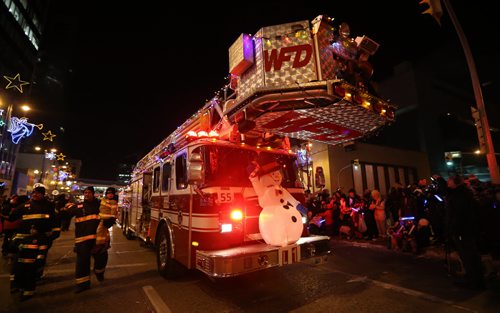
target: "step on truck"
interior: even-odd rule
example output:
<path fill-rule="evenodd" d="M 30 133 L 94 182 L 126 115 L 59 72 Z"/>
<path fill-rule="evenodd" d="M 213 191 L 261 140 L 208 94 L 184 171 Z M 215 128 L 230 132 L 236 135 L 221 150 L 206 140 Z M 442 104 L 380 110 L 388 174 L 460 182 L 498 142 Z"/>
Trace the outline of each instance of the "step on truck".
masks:
<path fill-rule="evenodd" d="M 344 23 L 336 25 L 331 18 L 321 15 L 310 22 L 306 20 L 261 28 L 255 35 L 241 34 L 229 49 L 229 73 L 227 83 L 217 94 L 138 162 L 133 171 L 120 222 L 126 235 L 138 237 L 155 247 L 159 273 L 167 278 L 175 277 L 185 268 L 199 270 L 211 277 L 231 277 L 276 266 L 282 266 L 304 261 L 322 263 L 330 252 L 329 237 L 309 235 L 303 219 L 292 218 L 294 223 L 304 223 L 302 232 L 296 241 L 278 245 L 266 242 L 259 225 L 264 203 L 249 179 L 256 159 L 267 159 L 279 164 L 281 183 L 276 189 L 285 190 L 300 203 L 305 203 L 303 185 L 298 178 L 297 157 L 290 147 L 290 139 L 321 142 L 334 145 L 353 141 L 371 134 L 394 120 L 395 106 L 377 96 L 370 83 L 373 70 L 367 59 L 375 53 L 379 45 L 367 36 L 351 38 L 348 24 Z"/>

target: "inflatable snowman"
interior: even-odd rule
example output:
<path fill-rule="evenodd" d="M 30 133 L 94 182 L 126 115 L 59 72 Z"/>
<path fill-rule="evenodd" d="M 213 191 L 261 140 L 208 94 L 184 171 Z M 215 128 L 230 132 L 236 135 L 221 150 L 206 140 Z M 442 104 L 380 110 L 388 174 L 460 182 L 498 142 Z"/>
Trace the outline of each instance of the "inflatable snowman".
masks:
<path fill-rule="evenodd" d="M 282 179 L 281 166 L 278 162 L 272 162 L 261 166 L 257 166 L 251 174 L 249 178 L 258 197 L 259 205 L 263 208 L 259 216 L 259 228 L 264 241 L 268 244 L 276 246 L 284 246 L 295 243 L 301 236 L 303 229 L 301 214 L 298 209 L 303 207 L 286 189 L 281 186 Z"/>

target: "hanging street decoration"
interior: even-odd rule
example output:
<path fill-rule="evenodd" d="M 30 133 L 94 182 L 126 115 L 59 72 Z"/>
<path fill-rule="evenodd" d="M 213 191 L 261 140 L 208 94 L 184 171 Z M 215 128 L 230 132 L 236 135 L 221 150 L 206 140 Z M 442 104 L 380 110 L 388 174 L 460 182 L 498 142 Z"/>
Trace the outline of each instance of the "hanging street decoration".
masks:
<path fill-rule="evenodd" d="M 27 118 L 23 117 L 21 118 L 13 117 L 10 119 L 10 123 L 7 132 L 11 132 L 12 140 L 13 144 L 18 144 L 21 138 L 25 138 L 29 137 L 32 133 L 35 126 L 35 125 L 27 122 Z"/>
<path fill-rule="evenodd" d="M 58 180 L 60 181 L 64 181 L 68 178 L 69 174 L 68 172 L 64 171 L 59 171 L 58 176 Z"/>
<path fill-rule="evenodd" d="M 45 158 L 51 160 L 57 159 L 56 158 L 56 154 L 53 152 L 46 152 L 45 154 Z"/>
<path fill-rule="evenodd" d="M 57 155 L 56 156 L 58 161 L 64 161 L 64 160 L 66 156 L 61 152 L 62 153 L 60 153 Z"/>
<path fill-rule="evenodd" d="M 50 131 L 52 130 L 50 130 L 47 132 L 41 134 L 44 136 L 43 141 L 48 140 L 52 142 L 54 137 L 55 137 L 57 136 Z"/>
<path fill-rule="evenodd" d="M 0 109 L 0 126 L 2 126 L 6 124 L 4 120 L 3 114 L 4 110 L 2 109 Z"/>
<path fill-rule="evenodd" d="M 18 73 L 13 77 L 9 77 L 5 75 L 3 77 L 9 82 L 5 89 L 15 88 L 21 93 L 23 93 L 23 86 L 29 84 L 29 82 L 24 81 L 20 79 L 20 74 Z"/>

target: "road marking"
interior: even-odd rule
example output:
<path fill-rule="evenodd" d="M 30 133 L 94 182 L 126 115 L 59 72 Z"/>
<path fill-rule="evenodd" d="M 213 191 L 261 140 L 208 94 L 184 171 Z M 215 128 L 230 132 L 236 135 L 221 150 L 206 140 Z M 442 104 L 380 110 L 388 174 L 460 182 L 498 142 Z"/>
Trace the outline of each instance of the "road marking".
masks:
<path fill-rule="evenodd" d="M 72 248 L 76 245 L 74 243 L 69 245 L 68 244 L 64 245 L 63 244 L 55 246 L 57 248 Z M 112 242 L 112 245 L 119 245 L 128 244 L 128 242 Z"/>
<path fill-rule="evenodd" d="M 150 251 L 147 249 L 139 249 L 141 250 L 136 250 L 120 251 L 116 251 L 110 250 L 110 253 L 120 254 L 127 253 L 132 253 L 141 252 Z"/>
<path fill-rule="evenodd" d="M 424 292 L 419 291 L 391 284 L 376 280 L 371 279 L 366 276 L 361 276 L 338 270 L 323 269 L 325 270 L 342 274 L 351 278 L 346 283 L 360 282 L 365 283 L 370 283 L 376 286 L 382 287 L 382 288 L 395 291 L 401 293 L 433 302 L 445 304 L 468 312 L 472 312 L 477 313 L 478 311 L 464 307 L 459 305 L 455 302 L 443 299 Z"/>
<path fill-rule="evenodd" d="M 135 263 L 131 264 L 113 265 L 111 265 L 107 266 L 106 269 L 128 268 L 130 267 L 151 266 L 151 263 Z M 62 269 L 58 270 L 50 269 L 50 265 L 45 271 L 47 275 L 55 273 L 60 273 L 58 274 L 64 273 L 68 273 L 75 272 L 75 268 L 67 269 Z M 10 274 L 0 274 L 0 278 L 6 278 L 10 276 Z"/>
<path fill-rule="evenodd" d="M 156 313 L 171 313 L 171 311 L 161 298 L 160 296 L 152 286 L 148 285 L 149 286 L 143 286 L 143 289 L 149 301 L 153 307 Z"/>

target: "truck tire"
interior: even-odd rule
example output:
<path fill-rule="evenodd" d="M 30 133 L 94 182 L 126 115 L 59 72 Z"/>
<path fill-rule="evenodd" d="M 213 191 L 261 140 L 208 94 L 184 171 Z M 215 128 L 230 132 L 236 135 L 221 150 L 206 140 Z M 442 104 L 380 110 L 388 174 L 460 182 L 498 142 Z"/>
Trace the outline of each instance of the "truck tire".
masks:
<path fill-rule="evenodd" d="M 168 231 L 168 227 L 166 224 L 162 224 L 159 229 L 156 242 L 157 268 L 160 275 L 167 279 L 172 279 L 176 278 L 180 276 L 180 265 L 177 261 L 173 259 L 172 243 Z"/>

